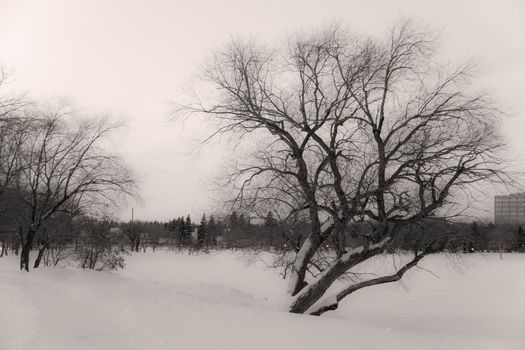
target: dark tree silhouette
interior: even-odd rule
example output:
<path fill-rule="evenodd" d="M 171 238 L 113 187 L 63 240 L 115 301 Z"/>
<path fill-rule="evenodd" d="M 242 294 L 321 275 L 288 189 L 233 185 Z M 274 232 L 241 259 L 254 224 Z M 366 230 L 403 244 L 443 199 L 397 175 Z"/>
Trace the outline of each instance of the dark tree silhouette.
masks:
<path fill-rule="evenodd" d="M 80 213 L 90 213 L 114 202 L 123 194 L 133 194 L 135 187 L 133 174 L 120 158 L 104 150 L 102 146 L 105 138 L 119 126 L 103 120 L 89 119 L 91 120 L 73 119 L 67 110 L 59 109 L 51 112 L 39 110 L 28 110 L 25 117 L 30 123 L 28 135 L 17 158 L 20 168 L 16 184 L 16 192 L 22 204 L 22 219 L 25 230 L 21 238 L 22 244 L 20 268 L 29 271 L 29 253 L 35 236 L 44 223 L 51 219 L 56 213 L 67 212 L 73 215 Z"/>
<path fill-rule="evenodd" d="M 322 31 L 290 38 L 286 47 L 266 48 L 253 42 L 234 41 L 216 53 L 201 73 L 206 96 L 196 92 L 197 100 L 175 111 L 177 115 L 207 115 L 219 120 L 215 135 L 234 132 L 240 143 L 256 139 L 259 146 L 246 161 L 238 161 L 226 183 L 233 189 L 235 204 L 262 212 L 269 207 L 284 217 L 302 214 L 307 215 L 310 229 L 298 248 L 290 273 L 289 292 L 293 298 L 289 312 L 319 314 L 336 308 L 343 298 L 364 287 L 397 281 L 426 255 L 446 248 L 447 236 L 426 234 L 424 230 L 412 246 L 413 258 L 393 274 L 353 283 L 333 295 L 325 295 L 330 286 L 357 265 L 396 246 L 395 242 L 402 229 L 430 217 L 441 216 L 445 208 L 450 212 L 458 208 L 462 194 L 483 181 L 490 181 L 505 176 L 497 153 L 502 144 L 497 130 L 500 114 L 486 95 L 475 93 L 471 83 L 471 71 L 468 65 L 452 68 L 438 63 L 433 36 L 407 21 L 395 25 L 382 41 L 361 37 L 334 26 Z M 351 224 L 365 221 L 371 229 L 362 235 L 352 233 Z M 314 262 L 329 243 L 333 253 L 325 257 L 326 264 L 319 266 Z M 308 278 L 308 271 L 317 271 L 314 278 Z M 353 238 L 354 245 L 348 246 L 348 237 Z"/>

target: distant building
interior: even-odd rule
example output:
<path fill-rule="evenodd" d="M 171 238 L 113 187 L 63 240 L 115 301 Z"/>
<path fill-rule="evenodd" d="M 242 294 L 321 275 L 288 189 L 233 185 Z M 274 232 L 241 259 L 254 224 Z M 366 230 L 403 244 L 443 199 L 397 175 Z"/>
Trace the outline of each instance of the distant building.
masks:
<path fill-rule="evenodd" d="M 517 193 L 515 194 L 505 195 L 501 195 L 495 196 L 494 203 L 494 220 L 495 224 L 507 224 L 518 225 L 525 224 L 525 193 Z"/>

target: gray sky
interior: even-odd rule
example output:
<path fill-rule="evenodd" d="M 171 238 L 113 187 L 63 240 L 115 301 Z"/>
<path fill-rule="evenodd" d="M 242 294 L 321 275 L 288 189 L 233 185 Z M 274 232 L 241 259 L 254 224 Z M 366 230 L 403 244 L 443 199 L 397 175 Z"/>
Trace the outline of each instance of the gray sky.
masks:
<path fill-rule="evenodd" d="M 188 213 L 199 215 L 210 206 L 209 180 L 221 165 L 225 152 L 216 147 L 205 147 L 198 155 L 193 152 L 198 139 L 204 137 L 205 127 L 196 123 L 170 124 L 166 119 L 169 109 L 168 100 L 177 100 L 177 93 L 189 82 L 196 67 L 212 49 L 220 46 L 233 37 L 248 36 L 268 42 L 282 40 L 286 34 L 323 26 L 334 19 L 361 33 L 379 35 L 398 17 L 411 16 L 442 32 L 445 54 L 453 61 L 475 58 L 481 68 L 481 83 L 493 93 L 512 117 L 505 122 L 504 130 L 509 139 L 512 153 L 519 159 L 525 159 L 525 96 L 523 87 L 525 83 L 525 2 L 521 0 L 466 1 L 448 0 L 444 1 L 388 0 L 366 1 L 336 0 L 315 1 L 305 0 L 228 1 L 151 0 L 147 1 L 115 0 L 54 0 L 40 1 L 0 0 L 0 63 L 9 67 L 14 73 L 13 88 L 28 91 L 31 96 L 57 99 L 64 97 L 90 113 L 110 114 L 125 119 L 128 127 L 118 140 L 118 150 L 139 174 L 144 204 L 135 206 L 136 218 L 164 220 Z M 129 209 L 120 214 L 123 219 L 129 219 Z"/>

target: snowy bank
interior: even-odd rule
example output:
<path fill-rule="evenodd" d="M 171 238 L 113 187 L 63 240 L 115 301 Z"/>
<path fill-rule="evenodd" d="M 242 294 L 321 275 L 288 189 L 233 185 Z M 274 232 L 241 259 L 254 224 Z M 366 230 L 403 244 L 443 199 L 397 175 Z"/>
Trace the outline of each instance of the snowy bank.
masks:
<path fill-rule="evenodd" d="M 441 256 L 427 257 L 422 266 L 433 271 L 436 276 L 419 269 L 412 271 L 403 282 L 370 288 L 356 293 L 341 303 L 340 308 L 322 317 L 292 315 L 285 312 L 287 283 L 273 270 L 267 269 L 263 263 L 240 252 L 227 252 L 204 255 L 192 255 L 162 252 L 134 254 L 128 258 L 126 268 L 118 273 L 83 271 L 60 268 L 42 268 L 26 273 L 17 270 L 17 257 L 0 258 L 0 297 L 3 305 L 0 314 L 0 350 L 30 349 L 34 350 L 91 349 L 326 349 L 480 349 L 524 349 L 525 299 L 525 254 L 508 254 L 501 261 L 497 254 L 482 255 L 478 254 L 467 255 L 456 265 Z M 374 264 L 381 265 L 386 262 L 378 260 Z"/>

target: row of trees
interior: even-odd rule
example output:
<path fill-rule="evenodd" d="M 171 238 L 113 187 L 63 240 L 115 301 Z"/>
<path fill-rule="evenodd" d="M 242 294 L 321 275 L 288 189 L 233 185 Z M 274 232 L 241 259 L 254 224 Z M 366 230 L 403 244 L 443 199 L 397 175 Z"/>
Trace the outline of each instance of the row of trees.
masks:
<path fill-rule="evenodd" d="M 266 217 L 251 219 L 233 210 L 230 214 L 217 218 L 213 214 L 208 219 L 205 213 L 198 223 L 193 223 L 189 215 L 171 220 L 164 225 L 170 233 L 171 243 L 182 247 L 207 248 L 213 247 L 228 248 L 246 248 L 280 250 L 288 250 L 308 228 L 308 224 L 302 221 L 279 222 L 270 211 Z"/>
<path fill-rule="evenodd" d="M 525 252 L 525 232 L 522 225 L 495 225 L 491 223 L 485 224 L 474 222 L 469 224 L 468 232 L 469 236 L 468 245 L 469 249 L 480 251 L 490 251 Z"/>
<path fill-rule="evenodd" d="M 278 252 L 298 251 L 309 233 L 310 224 L 307 219 L 282 221 L 277 219 L 271 211 L 264 218 L 249 218 L 234 211 L 217 219 L 213 215 L 208 218 L 204 213 L 199 222 L 192 222 L 190 215 L 180 217 L 165 223 L 140 221 L 125 223 L 112 222 L 112 228 L 121 233 L 119 244 L 137 252 L 144 251 L 149 247 L 154 250 L 160 246 L 168 248 L 215 249 L 242 248 Z M 400 231 L 395 241 L 390 244 L 389 248 L 410 251 L 423 234 L 447 237 L 448 243 L 446 249 L 451 252 L 496 252 L 500 251 L 513 252 L 523 252 L 525 247 L 525 233 L 521 225 L 495 225 L 491 223 L 451 221 L 440 218 L 430 218 L 406 227 Z M 360 245 L 361 237 L 368 235 L 374 230 L 374 222 L 359 222 L 351 224 L 345 235 L 334 240 L 326 240 L 323 249 L 329 252 L 335 251 L 342 244 L 349 250 Z M 75 236 L 55 235 L 57 238 L 62 237 L 67 244 L 76 240 Z M 80 230 L 71 228 L 69 232 L 77 232 Z"/>
<path fill-rule="evenodd" d="M 244 248 L 286 253 L 291 252 L 298 252 L 304 240 L 308 235 L 309 222 L 305 221 L 286 222 L 278 221 L 270 211 L 263 220 L 250 220 L 233 212 L 218 220 L 212 215 L 209 220 L 203 215 L 199 223 L 192 222 L 190 216 L 181 217 L 165 223 L 140 221 L 121 223 L 109 220 L 98 220 L 80 215 L 76 217 L 62 213 L 58 214 L 46 223 L 36 235 L 34 249 L 38 250 L 35 267 L 43 261 L 46 266 L 55 266 L 60 261 L 73 257 L 78 259 L 82 268 L 100 268 L 98 262 L 103 267 L 113 268 L 123 266 L 123 255 L 128 249 L 136 252 L 145 251 L 148 247 L 155 251 L 157 247 L 176 248 L 189 248 L 193 250 Z M 498 225 L 474 222 L 467 223 L 430 219 L 408 227 L 399 234 L 396 243 L 390 247 L 409 252 L 424 231 L 433 235 L 446 234 L 449 238 L 448 250 L 452 252 L 499 252 L 525 252 L 525 233 L 521 225 Z M 345 238 L 344 246 L 349 250 L 361 244 L 359 237 L 370 233 L 373 228 L 370 222 L 354 223 Z M 15 234 L 3 235 L 0 257 L 11 251 L 18 256 L 19 237 Z M 329 255 L 338 246 L 339 241 L 326 240 L 324 249 Z M 281 261 L 277 266 L 289 270 L 292 266 Z M 118 265 L 100 262 L 112 259 L 120 261 Z M 290 271 L 283 271 L 285 275 Z"/>
<path fill-rule="evenodd" d="M 33 266 L 37 268 L 41 263 L 45 266 L 56 266 L 60 263 L 72 264 L 76 261 L 79 268 L 99 270 L 112 270 L 124 267 L 124 257 L 127 253 L 128 242 L 127 237 L 117 223 L 108 219 L 96 219 L 91 217 L 80 215 L 74 217 L 61 213 L 45 223 L 35 235 L 35 244 L 32 248 L 38 253 Z M 18 256 L 19 237 L 13 237 L 12 241 L 6 241 L 10 247 L 1 252 L 7 254 L 11 251 Z"/>

